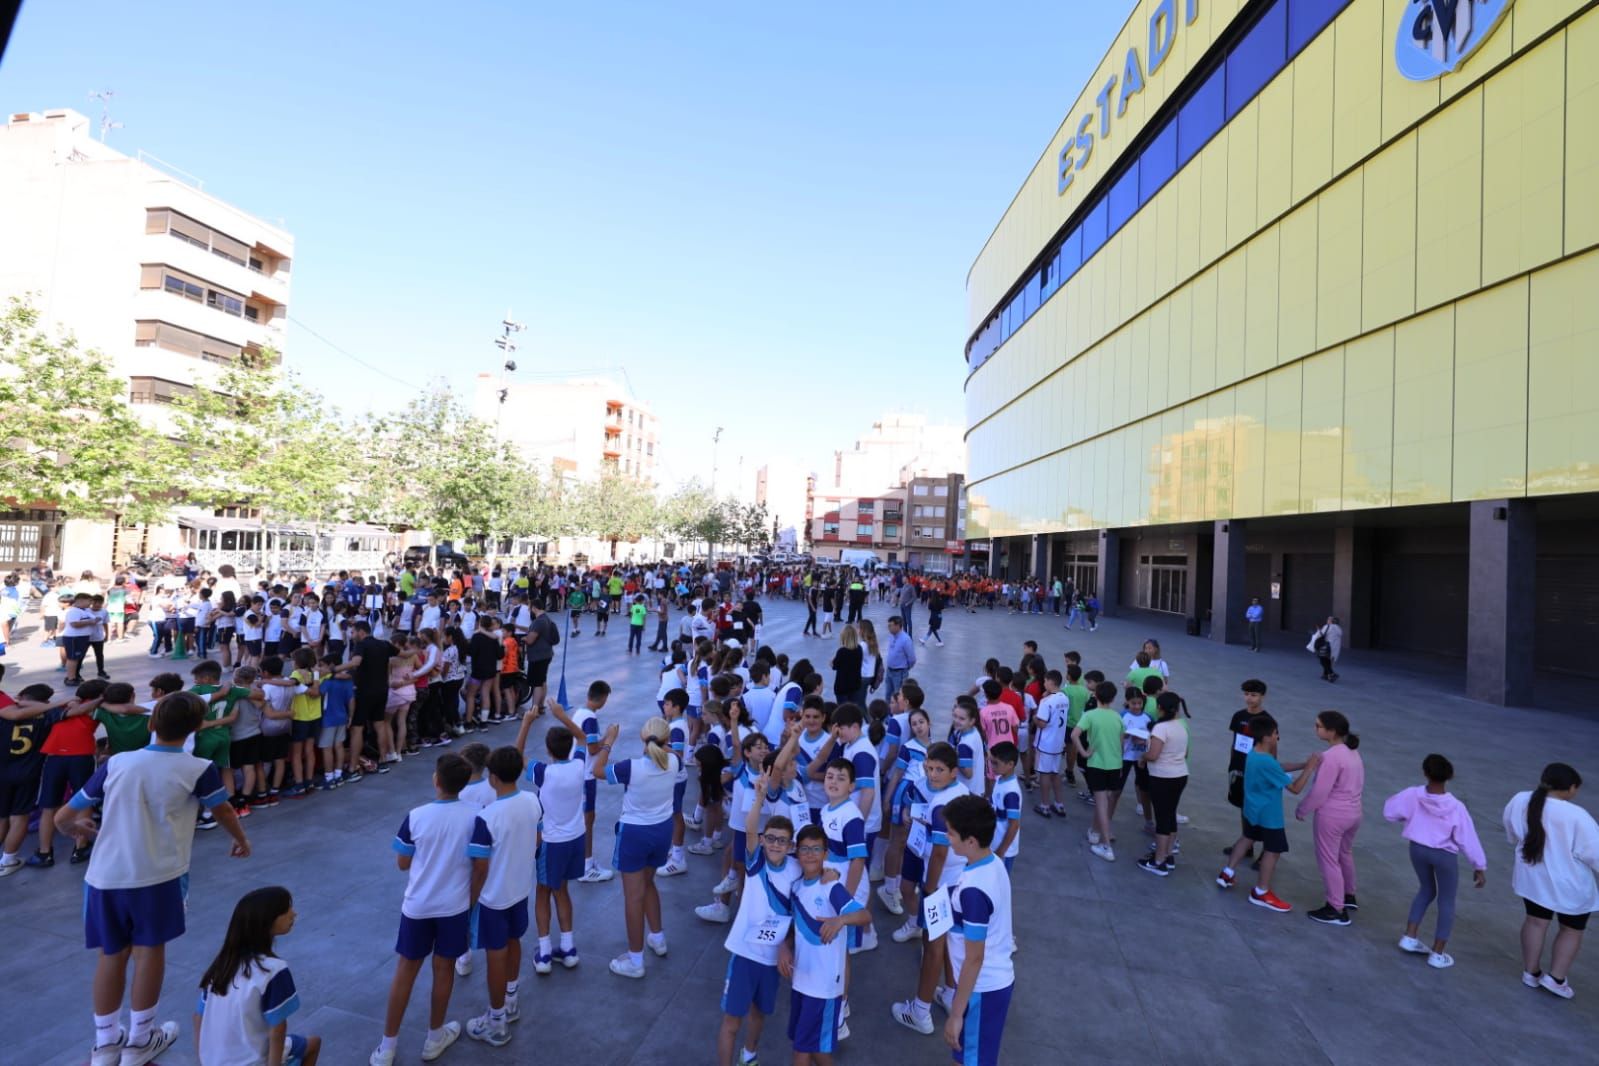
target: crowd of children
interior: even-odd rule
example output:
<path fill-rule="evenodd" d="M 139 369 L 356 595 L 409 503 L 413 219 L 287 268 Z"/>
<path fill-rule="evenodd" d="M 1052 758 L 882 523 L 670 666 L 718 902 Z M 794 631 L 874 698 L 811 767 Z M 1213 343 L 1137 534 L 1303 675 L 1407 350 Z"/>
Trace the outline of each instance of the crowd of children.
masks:
<path fill-rule="evenodd" d="M 539 628 L 509 592 L 498 614 L 426 594 L 376 637 L 366 616 L 341 610 L 342 624 L 309 627 L 287 598 L 276 608 L 285 624 L 269 641 L 253 597 L 243 609 L 237 661 L 200 660 L 187 687 L 171 672 L 153 678 L 143 702 L 129 685 L 82 679 L 65 696 L 36 684 L 0 701 L 12 743 L 0 747 L 1 875 L 53 864 L 56 835 L 74 840 L 71 863 L 87 862 L 87 944 L 100 952 L 94 987 L 95 1066 L 143 1066 L 174 1042 L 177 1024 L 155 1022 L 165 943 L 182 932 L 189 850 L 195 829 L 226 829 L 236 856 L 250 855 L 241 817 L 390 769 L 403 756 L 520 717 L 516 741 L 495 748 L 472 742 L 435 758 L 432 800 L 407 812 L 393 843 L 406 882 L 384 1032 L 368 1061 L 390 1066 L 414 983 L 427 963 L 432 989 L 422 1059 L 436 1060 L 461 1034 L 500 1047 L 520 1014 L 521 941 L 534 926 L 533 973 L 580 965 L 569 885 L 613 877 L 593 856 L 598 782 L 623 788 L 611 867 L 620 875 L 627 949 L 608 964 L 618 977 L 645 979 L 647 955 L 667 955 L 667 922 L 655 879 L 690 873 L 694 855 L 721 873 L 697 919 L 729 926 L 717 1056 L 724 1066 L 753 1063 L 783 980 L 790 984 L 787 1037 L 796 1063 L 826 1063 L 849 1036 L 850 984 L 879 943 L 873 909 L 890 916 L 893 943 L 919 946 L 891 1017 L 921 1035 L 940 1033 L 960 1062 L 997 1063 L 1014 981 L 1011 889 L 1029 791 L 1039 825 L 1069 817 L 1068 792 L 1092 809 L 1086 835 L 1093 856 L 1116 862 L 1117 811 L 1130 779 L 1147 849 L 1136 866 L 1163 878 L 1176 868 L 1191 753 L 1186 705 L 1152 641 L 1113 680 L 1071 651 L 1052 669 L 1028 640 L 1015 669 L 990 659 L 971 690 L 952 696 L 947 731 L 937 732 L 923 686 L 909 678 L 887 699 L 831 703 L 811 662 L 685 626 L 660 663 L 657 710 L 622 747 L 620 726 L 601 722 L 612 688 L 597 680 L 572 710 L 499 678 L 526 674 L 526 643 Z M 1275 866 L 1288 849 L 1282 791 L 1303 794 L 1328 898 L 1310 917 L 1343 926 L 1357 907 L 1353 848 L 1363 777 L 1356 734 L 1337 711 L 1316 718 L 1324 751 L 1283 763 L 1263 681 L 1249 680 L 1233 722 L 1228 798 L 1241 811 L 1241 832 L 1215 882 L 1228 889 L 1260 844 L 1251 903 L 1279 913 L 1293 909 L 1271 890 Z M 293 900 L 283 888 L 261 888 L 239 900 L 221 950 L 203 977 L 195 1030 L 203 1062 L 315 1063 L 320 1043 L 286 1030 L 299 996 L 273 941 L 294 926 Z M 1557 763 L 1506 811 L 1507 831 L 1519 842 L 1516 890 L 1528 900 L 1527 982 L 1568 998 L 1567 974 L 1592 900 L 1563 882 L 1554 894 L 1523 869 L 1560 862 L 1599 868 L 1599 829 L 1569 802 L 1581 779 Z M 1392 797 L 1384 814 L 1404 823 L 1420 885 L 1400 947 L 1448 967 L 1458 853 L 1468 856 L 1481 886 L 1486 864 L 1468 813 L 1444 790 L 1453 768 L 1435 754 L 1423 766 L 1428 783 Z M 462 1025 L 447 1018 L 452 987 L 484 952 L 489 1010 Z M 1540 966 L 1543 927 L 1557 918 L 1562 926 L 1547 973 Z M 1419 940 L 1420 922 L 1435 900 L 1441 913 L 1432 946 Z M 38 849 L 21 858 L 33 806 L 40 806 Z M 532 727 L 547 709 L 554 717 L 533 753 Z M 871 961 L 873 979 L 894 980 L 890 963 Z M 376 751 L 363 751 L 360 728 L 370 726 Z"/>

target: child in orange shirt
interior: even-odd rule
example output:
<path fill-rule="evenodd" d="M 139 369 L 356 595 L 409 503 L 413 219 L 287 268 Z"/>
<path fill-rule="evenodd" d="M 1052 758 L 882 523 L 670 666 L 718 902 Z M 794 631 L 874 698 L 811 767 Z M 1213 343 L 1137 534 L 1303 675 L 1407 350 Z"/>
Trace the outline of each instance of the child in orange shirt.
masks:
<path fill-rule="evenodd" d="M 502 632 L 502 645 L 504 650 L 500 670 L 498 706 L 491 710 L 489 722 L 500 722 L 509 719 L 516 711 L 518 687 L 522 671 L 520 662 L 521 644 L 508 625 Z M 483 728 L 480 720 L 479 730 Z"/>

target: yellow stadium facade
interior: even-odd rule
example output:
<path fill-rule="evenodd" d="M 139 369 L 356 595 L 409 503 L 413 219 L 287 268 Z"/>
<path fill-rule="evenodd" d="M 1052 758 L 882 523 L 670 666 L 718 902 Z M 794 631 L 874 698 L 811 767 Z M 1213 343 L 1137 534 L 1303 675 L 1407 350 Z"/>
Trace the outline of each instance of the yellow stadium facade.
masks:
<path fill-rule="evenodd" d="M 1269 638 L 1301 644 L 1327 615 L 1339 616 L 1348 644 L 1461 660 L 1470 696 L 1496 702 L 1526 702 L 1535 670 L 1599 674 L 1599 337 L 1599 3 L 1579 0 L 1141 0 L 979 254 L 968 276 L 967 407 L 969 537 L 991 539 L 991 568 L 1009 577 L 1061 578 L 1098 594 L 1107 610 L 1164 612 L 1223 642 L 1244 640 L 1246 605 L 1259 598 Z"/>

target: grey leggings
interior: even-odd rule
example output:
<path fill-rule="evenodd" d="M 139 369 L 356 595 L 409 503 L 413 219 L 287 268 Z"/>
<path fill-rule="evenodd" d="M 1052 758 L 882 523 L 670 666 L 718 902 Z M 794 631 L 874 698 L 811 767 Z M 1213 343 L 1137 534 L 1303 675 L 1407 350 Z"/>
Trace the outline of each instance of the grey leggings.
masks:
<path fill-rule="evenodd" d="M 1411 842 L 1409 855 L 1420 884 L 1409 911 L 1409 923 L 1418 926 L 1435 897 L 1438 903 L 1438 919 L 1434 940 L 1446 941 L 1450 938 L 1454 918 L 1456 895 L 1459 881 L 1458 858 L 1456 853 Z"/>

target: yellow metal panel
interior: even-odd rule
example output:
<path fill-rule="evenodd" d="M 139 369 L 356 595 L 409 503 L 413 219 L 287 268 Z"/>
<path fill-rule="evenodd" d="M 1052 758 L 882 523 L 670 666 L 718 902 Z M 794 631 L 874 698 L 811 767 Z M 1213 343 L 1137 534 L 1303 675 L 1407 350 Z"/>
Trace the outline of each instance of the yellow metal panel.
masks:
<path fill-rule="evenodd" d="M 1135 218 L 1136 239 L 1134 243 L 1136 262 L 1133 313 L 1144 310 L 1156 299 L 1156 262 L 1165 255 L 1167 245 L 1160 240 L 1160 203 L 1158 198 L 1147 204 Z"/>
<path fill-rule="evenodd" d="M 1235 388 L 1227 388 L 1212 394 L 1208 399 L 1205 424 L 1207 469 L 1206 480 L 1206 506 L 1201 519 L 1230 517 L 1234 514 L 1233 483 Z"/>
<path fill-rule="evenodd" d="M 1480 285 L 1481 245 L 1482 91 L 1477 88 L 1433 116 L 1420 129 L 1418 150 L 1417 307 L 1426 309 L 1475 289 Z"/>
<path fill-rule="evenodd" d="M 1528 366 L 1528 279 L 1521 278 L 1463 299 L 1456 306 L 1453 491 L 1455 500 L 1490 498 L 1524 493 L 1526 481 L 1526 438 Z"/>
<path fill-rule="evenodd" d="M 1139 511 L 1145 524 L 1159 521 L 1159 504 L 1162 481 L 1162 429 L 1162 417 L 1158 416 L 1144 421 L 1141 425 Z"/>
<path fill-rule="evenodd" d="M 1199 165 L 1201 172 L 1200 264 L 1210 264 L 1226 251 L 1226 224 L 1228 204 L 1228 147 L 1231 132 L 1225 126 L 1189 166 Z"/>
<path fill-rule="evenodd" d="M 1087 340 L 1090 345 L 1097 345 L 1109 330 L 1116 311 L 1114 285 L 1119 276 L 1120 243 L 1111 242 L 1096 255 L 1083 270 L 1090 278 L 1089 330 Z"/>
<path fill-rule="evenodd" d="M 1291 204 L 1294 128 L 1294 96 L 1295 66 L 1289 66 L 1263 90 L 1256 103 L 1259 116 L 1256 228 L 1263 227 L 1286 211 Z"/>
<path fill-rule="evenodd" d="M 1435 79 L 1421 82 L 1409 80 L 1400 74 L 1392 57 L 1393 34 L 1409 9 L 1410 18 L 1414 16 L 1412 0 L 1385 0 L 1383 81 L 1382 90 L 1382 136 L 1385 143 L 1438 107 L 1440 100 L 1439 82 Z"/>
<path fill-rule="evenodd" d="M 1323 31 L 1293 62 L 1294 120 L 1292 142 L 1292 176 L 1293 202 L 1300 203 L 1331 179 L 1333 155 L 1333 101 L 1335 33 Z"/>
<path fill-rule="evenodd" d="M 1217 268 L 1212 267 L 1194 279 L 1190 287 L 1193 292 L 1191 338 L 1192 350 L 1191 361 L 1190 396 L 1202 396 L 1215 388 L 1217 377 L 1217 294 L 1218 287 Z"/>
<path fill-rule="evenodd" d="M 1263 378 L 1266 386 L 1266 412 L 1263 514 L 1276 515 L 1297 513 L 1300 508 L 1300 472 L 1302 373 L 1303 361 L 1279 368 Z"/>
<path fill-rule="evenodd" d="M 1241 249 L 1224 258 L 1217 268 L 1216 339 L 1216 368 L 1213 388 L 1218 388 L 1235 383 L 1244 376 L 1245 349 L 1247 329 L 1245 291 L 1248 274 L 1245 252 Z"/>
<path fill-rule="evenodd" d="M 1120 244 L 1120 270 L 1116 288 L 1117 304 L 1117 315 L 1110 328 L 1118 328 L 1133 317 L 1140 306 L 1138 301 L 1139 275 L 1138 263 L 1140 258 L 1153 251 L 1149 246 L 1141 243 L 1138 238 L 1142 231 L 1139 220 L 1130 223 L 1116 236 Z"/>
<path fill-rule="evenodd" d="M 1267 380 L 1262 377 L 1243 382 L 1234 390 L 1235 408 L 1231 461 L 1232 477 L 1232 516 L 1241 518 L 1264 514 L 1264 495 Z"/>
<path fill-rule="evenodd" d="M 1510 14 L 1511 24 L 1500 28 L 1497 32 L 1511 34 L 1513 46 L 1519 53 L 1539 37 L 1568 18 L 1589 0 L 1535 0 L 1531 3 L 1513 4 Z"/>
<path fill-rule="evenodd" d="M 1144 210 L 1148 212 L 1154 208 L 1156 221 L 1148 262 L 1153 265 L 1153 287 L 1149 296 L 1150 302 L 1162 298 L 1172 290 L 1177 280 L 1177 260 L 1176 247 L 1179 229 L 1178 185 L 1170 181 Z M 1197 233 L 1197 218 L 1193 222 Z"/>
<path fill-rule="evenodd" d="M 1178 289 L 1169 300 L 1168 357 L 1167 369 L 1168 385 L 1166 405 L 1180 404 L 1194 394 L 1193 377 L 1193 287 L 1190 283 Z"/>
<path fill-rule="evenodd" d="M 1117 435 L 1121 438 L 1122 458 L 1120 481 L 1122 492 L 1122 524 L 1135 524 L 1145 519 L 1144 498 L 1141 493 L 1143 460 L 1143 423 L 1136 423 L 1120 430 Z"/>
<path fill-rule="evenodd" d="M 1531 323 L 1529 362 L 1528 493 L 1562 493 L 1599 491 L 1599 357 L 1599 252 L 1592 252 L 1533 274 L 1531 281 Z"/>
<path fill-rule="evenodd" d="M 1163 409 L 1167 405 L 1172 384 L 1170 378 L 1170 348 L 1171 306 L 1169 301 L 1161 300 L 1139 321 L 1145 328 L 1144 342 L 1147 346 L 1147 362 L 1150 387 L 1146 414 Z M 1135 334 L 1135 349 L 1139 341 Z"/>
<path fill-rule="evenodd" d="M 1384 149 L 1364 166 L 1364 228 L 1362 306 L 1362 328 L 1368 331 L 1408 316 L 1415 311 L 1416 169 L 1416 135 L 1413 131 Z"/>
<path fill-rule="evenodd" d="M 1238 247 L 1255 231 L 1258 209 L 1257 198 L 1259 118 L 1258 97 L 1235 116 L 1227 128 L 1228 159 L 1226 172 L 1228 185 L 1226 240 L 1228 249 Z"/>
<path fill-rule="evenodd" d="M 1208 442 L 1201 427 L 1207 408 L 1206 400 L 1201 399 L 1184 406 L 1180 413 L 1182 481 L 1182 507 L 1179 517 L 1181 521 L 1195 521 L 1201 518 L 1205 508 L 1208 467 Z"/>
<path fill-rule="evenodd" d="M 1201 224 L 1204 211 L 1202 167 L 1199 160 L 1195 160 L 1178 172 L 1172 184 L 1175 188 L 1177 205 L 1175 237 L 1167 252 L 1174 260 L 1175 275 L 1179 279 L 1187 278 L 1197 270 L 1200 262 Z"/>
<path fill-rule="evenodd" d="M 1282 364 L 1301 357 L 1316 349 L 1317 301 L 1318 203 L 1313 201 L 1301 206 L 1285 217 L 1279 227 L 1280 253 L 1278 341 L 1277 361 Z"/>
<path fill-rule="evenodd" d="M 1394 330 L 1389 328 L 1349 342 L 1344 348 L 1344 414 L 1342 505 L 1346 509 L 1386 507 L 1392 503 L 1392 475 L 1394 407 Z"/>
<path fill-rule="evenodd" d="M 1442 502 L 1452 499 L 1452 469 L 1455 308 L 1452 304 L 1399 324 L 1395 329 L 1393 499 L 1395 506 Z"/>
<path fill-rule="evenodd" d="M 1338 347 L 1303 360 L 1302 440 L 1300 454 L 1300 509 L 1305 513 L 1335 511 L 1341 507 L 1344 409 L 1344 349 Z"/>
<path fill-rule="evenodd" d="M 1319 197 L 1317 280 L 1317 348 L 1328 347 L 1358 333 L 1361 325 L 1360 309 L 1362 290 L 1361 262 L 1362 256 L 1362 172 L 1357 170 L 1326 189 Z"/>
<path fill-rule="evenodd" d="M 1244 375 L 1252 375 L 1260 373 L 1277 365 L 1279 348 L 1278 334 L 1279 320 L 1279 227 L 1274 225 L 1246 245 L 1247 275 L 1247 291 L 1244 333 Z"/>
<path fill-rule="evenodd" d="M 1081 423 L 1086 434 L 1095 434 L 1101 430 L 1107 404 L 1105 394 L 1100 391 L 1102 350 L 1097 348 L 1084 355 L 1083 398 L 1084 405 Z"/>
<path fill-rule="evenodd" d="M 1334 112 L 1333 149 L 1333 172 L 1341 174 L 1380 144 L 1382 129 L 1383 68 L 1391 61 L 1391 45 L 1384 23 L 1383 0 L 1355 0 L 1334 23 L 1335 42 L 1333 102 Z"/>
<path fill-rule="evenodd" d="M 1142 383 L 1132 378 L 1130 331 L 1121 330 L 1105 342 L 1109 350 L 1111 365 L 1110 413 L 1107 428 L 1126 424 L 1131 418 L 1131 394 L 1133 389 L 1141 387 Z"/>
<path fill-rule="evenodd" d="M 1563 161 L 1565 134 L 1564 104 L 1566 69 L 1565 35 L 1561 32 L 1529 51 L 1488 81 L 1484 92 L 1483 284 L 1490 284 L 1561 256 L 1563 239 Z M 1599 196 L 1599 190 L 1590 190 L 1590 197 Z"/>
<path fill-rule="evenodd" d="M 1129 416 L 1124 422 L 1141 419 L 1153 410 L 1158 409 L 1155 399 L 1156 391 L 1164 395 L 1165 381 L 1154 381 L 1150 374 L 1150 352 L 1149 348 L 1150 314 L 1144 314 L 1135 319 L 1124 332 L 1128 344 L 1130 376 L 1134 383 L 1131 398 Z"/>
<path fill-rule="evenodd" d="M 1565 250 L 1570 253 L 1599 242 L 1599 177 L 1599 63 L 1587 61 L 1568 61 L 1565 179 Z M 1570 24 L 1567 31 L 1568 58 L 1599 56 L 1599 7 Z"/>
<path fill-rule="evenodd" d="M 1108 526 L 1124 525 L 1126 521 L 1126 485 L 1122 479 L 1123 463 L 1123 442 L 1121 433 L 1117 432 L 1108 435 L 1097 442 L 1100 447 L 1104 489 L 1103 516 Z M 1045 491 L 1046 495 L 1052 494 L 1052 487 L 1046 486 Z"/>

